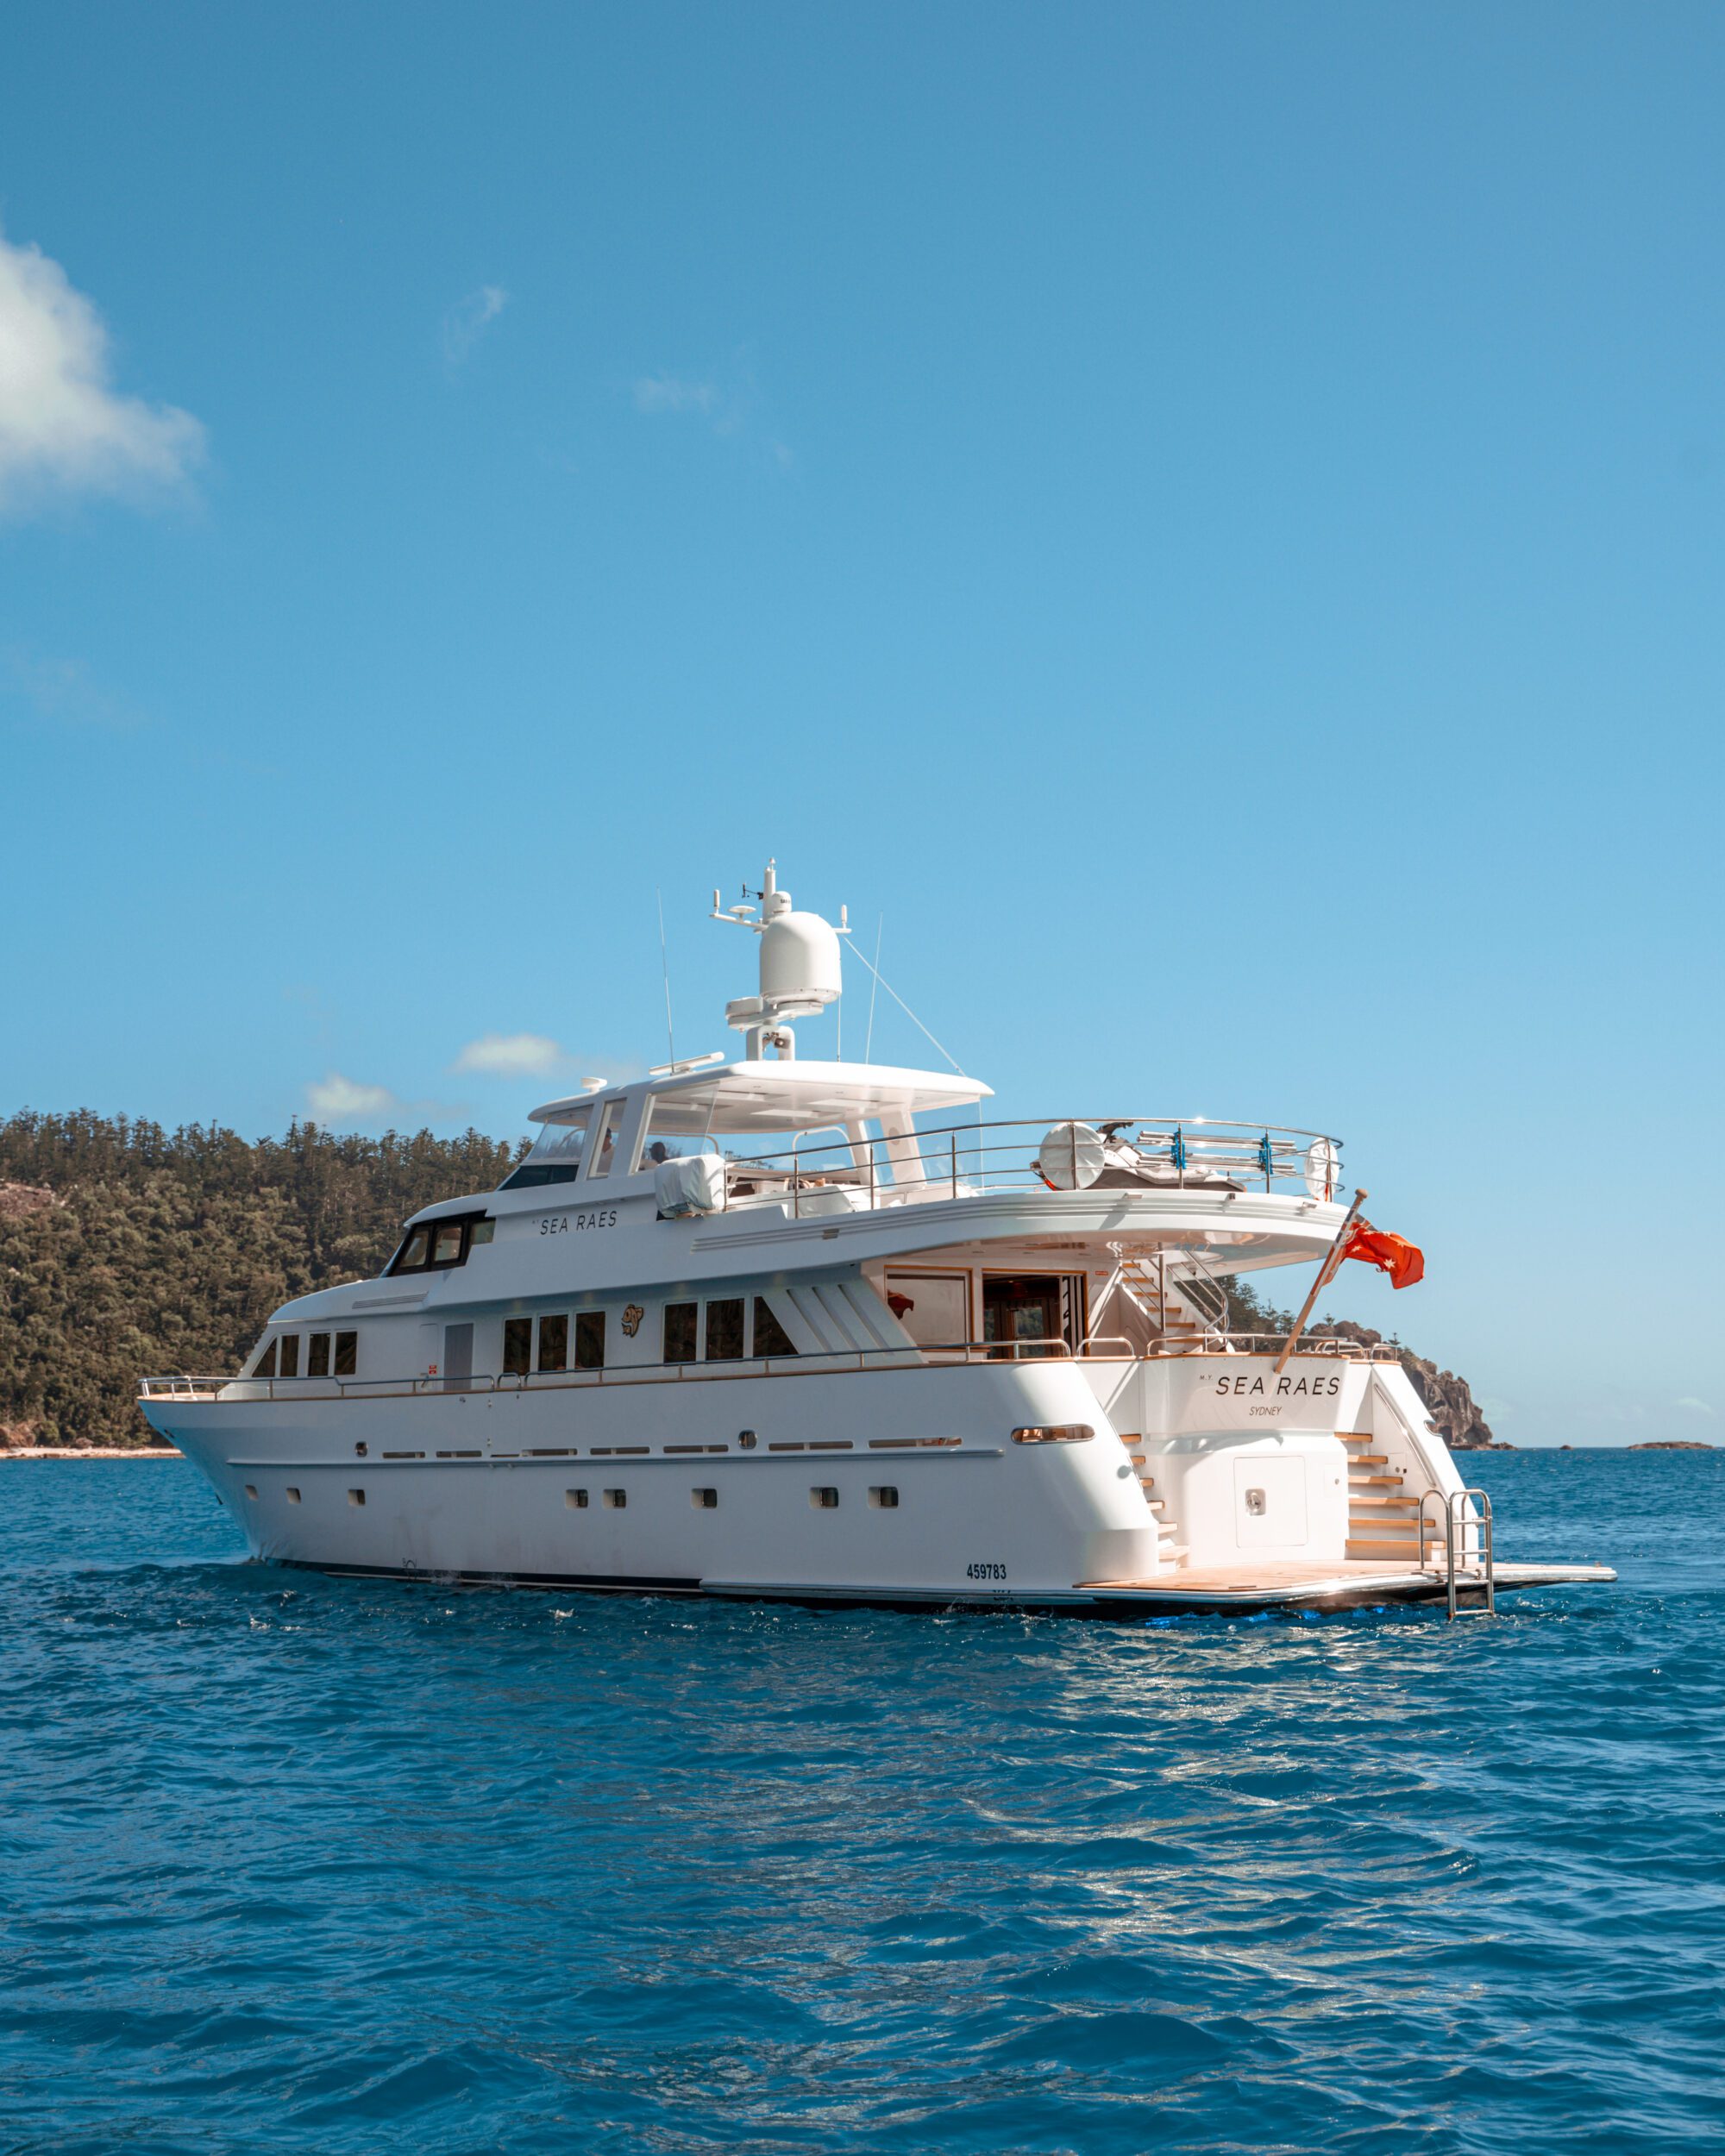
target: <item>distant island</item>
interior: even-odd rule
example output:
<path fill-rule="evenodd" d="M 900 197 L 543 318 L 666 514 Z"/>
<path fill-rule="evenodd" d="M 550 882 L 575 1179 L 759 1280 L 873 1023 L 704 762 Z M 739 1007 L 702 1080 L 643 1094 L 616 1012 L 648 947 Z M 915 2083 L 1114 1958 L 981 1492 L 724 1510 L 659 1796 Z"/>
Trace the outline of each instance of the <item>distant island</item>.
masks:
<path fill-rule="evenodd" d="M 0 1124 L 0 1448 L 145 1448 L 152 1438 L 135 1404 L 142 1376 L 235 1371 L 280 1303 L 342 1281 L 373 1276 L 393 1252 L 404 1219 L 430 1203 L 497 1187 L 526 1150 L 467 1130 L 461 1138 L 340 1136 L 308 1123 L 254 1144 L 215 1124 L 178 1128 L 81 1111 L 62 1115 L 22 1112 Z M 1501 1449 L 1463 1379 L 1391 1341 L 1446 1443 L 1455 1451 Z M 1233 1330 L 1285 1335 L 1293 1318 L 1264 1300 L 1248 1279 L 1228 1282 Z M 1382 1334 L 1345 1320 L 1313 1325 L 1310 1337 L 1381 1345 Z"/>
<path fill-rule="evenodd" d="M 1638 1442 L 1624 1449 L 1634 1451 L 1714 1450 L 1718 1449 L 1708 1441 L 1666 1439 Z"/>

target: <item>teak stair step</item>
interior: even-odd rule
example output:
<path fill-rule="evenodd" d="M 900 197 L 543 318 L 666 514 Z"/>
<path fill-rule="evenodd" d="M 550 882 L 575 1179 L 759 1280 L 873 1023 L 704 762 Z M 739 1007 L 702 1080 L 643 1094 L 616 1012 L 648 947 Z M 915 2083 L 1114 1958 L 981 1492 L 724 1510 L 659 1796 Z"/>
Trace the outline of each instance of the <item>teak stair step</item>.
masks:
<path fill-rule="evenodd" d="M 1362 1489 L 1378 1487 L 1399 1487 L 1404 1484 L 1405 1477 L 1400 1473 L 1390 1472 L 1380 1474 L 1349 1475 L 1348 1484 L 1349 1489 Z"/>

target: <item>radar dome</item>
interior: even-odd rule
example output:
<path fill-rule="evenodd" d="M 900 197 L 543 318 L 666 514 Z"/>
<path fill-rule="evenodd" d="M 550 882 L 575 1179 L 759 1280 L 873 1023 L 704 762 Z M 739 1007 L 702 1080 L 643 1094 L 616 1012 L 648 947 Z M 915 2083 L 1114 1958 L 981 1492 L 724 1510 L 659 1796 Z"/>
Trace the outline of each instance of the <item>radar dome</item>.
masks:
<path fill-rule="evenodd" d="M 841 954 L 837 933 L 823 917 L 810 912 L 787 911 L 769 918 L 762 931 L 759 955 L 760 993 L 764 1002 L 779 1006 L 785 1016 L 793 1015 L 793 1006 L 803 1006 L 811 1015 L 838 999 L 842 992 Z"/>

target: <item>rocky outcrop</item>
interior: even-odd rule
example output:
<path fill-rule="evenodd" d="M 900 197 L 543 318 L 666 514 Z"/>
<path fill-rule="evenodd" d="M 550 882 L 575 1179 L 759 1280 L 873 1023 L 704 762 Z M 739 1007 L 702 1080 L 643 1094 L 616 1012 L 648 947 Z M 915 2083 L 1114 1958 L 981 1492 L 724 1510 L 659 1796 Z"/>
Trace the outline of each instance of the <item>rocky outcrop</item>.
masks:
<path fill-rule="evenodd" d="M 1440 1435 L 1451 1451 L 1514 1449 L 1495 1439 L 1466 1381 L 1393 1342 L 1408 1376 L 1425 1404 Z M 1368 1348 L 1383 1344 L 1383 1334 L 1348 1320 L 1310 1326 L 1311 1336 L 1345 1338 Z"/>
<path fill-rule="evenodd" d="M 55 1206 L 60 1202 L 53 1192 L 47 1188 L 16 1181 L 0 1181 L 0 1219 L 22 1219 Z"/>

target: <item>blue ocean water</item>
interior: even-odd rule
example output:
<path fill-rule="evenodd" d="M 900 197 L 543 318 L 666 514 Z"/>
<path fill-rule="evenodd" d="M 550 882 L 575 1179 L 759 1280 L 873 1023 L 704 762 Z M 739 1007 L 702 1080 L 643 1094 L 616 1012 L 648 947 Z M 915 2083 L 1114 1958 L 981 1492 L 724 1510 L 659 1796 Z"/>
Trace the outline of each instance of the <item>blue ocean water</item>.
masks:
<path fill-rule="evenodd" d="M 1119 1625 L 1006 1614 L 840 1614 L 346 1583 L 252 1565 L 195 1472 L 179 1463 L 34 1463 L 0 1467 L 0 2147 L 9 2152 L 1496 2152 L 1681 2151 L 1725 2137 L 1725 1607 L 1718 1556 L 1725 1454 L 1490 1456 L 1476 1463 L 1502 1509 L 1502 1554 L 1612 1560 L 1622 1586 L 1541 1593 L 1454 1627 L 1426 1613 Z"/>

